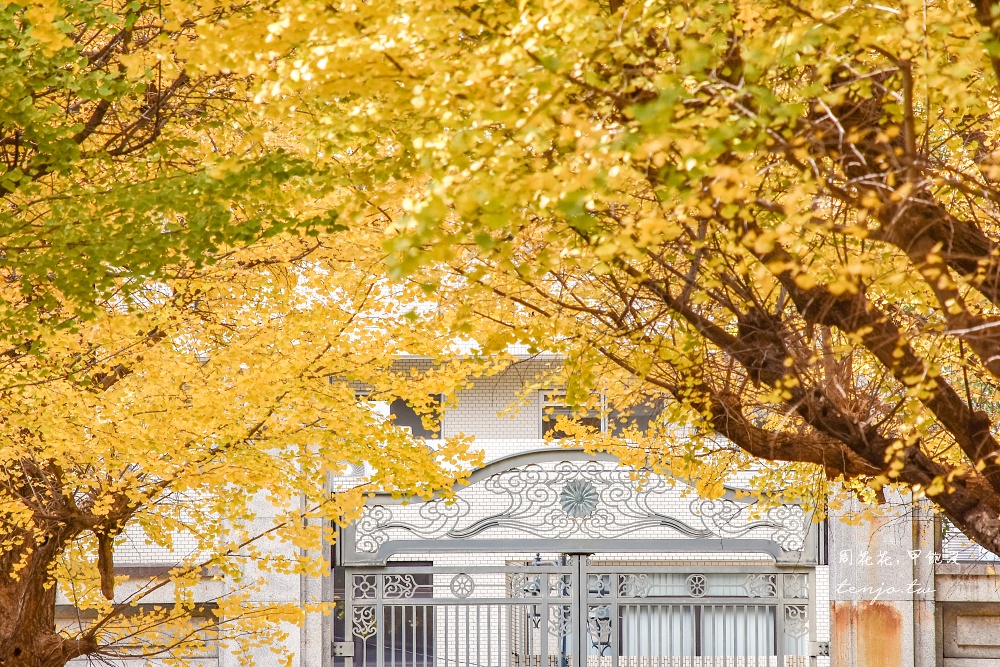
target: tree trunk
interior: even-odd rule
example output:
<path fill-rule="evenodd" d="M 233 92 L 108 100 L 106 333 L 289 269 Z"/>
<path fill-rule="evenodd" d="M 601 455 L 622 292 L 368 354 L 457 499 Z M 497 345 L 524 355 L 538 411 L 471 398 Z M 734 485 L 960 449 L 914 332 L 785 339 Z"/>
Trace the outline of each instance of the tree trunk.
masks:
<path fill-rule="evenodd" d="M 26 580 L 0 581 L 0 667 L 61 667 L 72 659 L 97 650 L 96 642 L 92 639 L 67 639 L 56 632 L 54 615 L 55 607 L 55 586 L 44 587 L 44 581 L 35 576 Z"/>
<path fill-rule="evenodd" d="M 25 565 L 13 579 L 11 566 L 23 552 L 9 552 L 0 564 L 0 623 L 0 667 L 61 667 L 74 658 L 96 651 L 97 645 L 94 638 L 66 639 L 55 630 L 56 585 L 49 577 L 50 567 L 59 553 L 60 539 L 51 538 L 44 543 L 36 546 L 25 558 Z"/>

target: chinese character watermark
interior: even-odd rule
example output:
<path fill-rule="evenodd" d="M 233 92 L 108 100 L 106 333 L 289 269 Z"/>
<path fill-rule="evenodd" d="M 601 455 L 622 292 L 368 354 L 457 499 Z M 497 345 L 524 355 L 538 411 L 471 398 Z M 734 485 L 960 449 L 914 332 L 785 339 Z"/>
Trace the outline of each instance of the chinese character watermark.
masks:
<path fill-rule="evenodd" d="M 838 564 L 860 567 L 896 567 L 902 563 L 900 559 L 893 556 L 886 551 L 880 551 L 873 557 L 866 549 L 856 552 L 850 549 L 845 549 L 839 551 Z M 924 551 L 919 549 L 907 551 L 910 560 L 914 562 L 921 558 L 925 559 L 928 563 L 945 563 L 954 564 L 958 563 L 956 556 L 951 554 L 942 554 L 935 551 Z"/>
<path fill-rule="evenodd" d="M 842 549 L 838 553 L 837 564 L 851 569 L 866 568 L 877 573 L 881 570 L 896 569 L 905 562 L 915 563 L 921 559 L 929 563 L 957 563 L 956 556 L 948 554 L 942 554 L 932 550 L 907 550 L 904 556 L 898 558 L 885 549 L 875 553 L 865 550 Z M 898 583 L 893 585 L 882 582 L 878 582 L 872 585 L 861 585 L 844 578 L 837 584 L 836 591 L 837 596 L 848 596 L 855 599 L 865 599 L 872 603 L 889 596 L 922 596 L 934 593 L 934 589 L 921 583 L 915 579 L 908 585 Z"/>

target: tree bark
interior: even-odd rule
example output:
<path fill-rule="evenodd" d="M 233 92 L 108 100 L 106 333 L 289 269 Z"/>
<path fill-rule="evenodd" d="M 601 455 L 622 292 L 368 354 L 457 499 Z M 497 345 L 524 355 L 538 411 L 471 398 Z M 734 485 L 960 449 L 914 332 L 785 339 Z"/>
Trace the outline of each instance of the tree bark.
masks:
<path fill-rule="evenodd" d="M 54 540 L 39 546 L 27 556 L 27 564 L 16 579 L 7 570 L 0 574 L 0 667 L 61 667 L 74 658 L 96 651 L 98 646 L 93 638 L 67 639 L 56 631 L 55 618 L 56 586 L 49 578 L 49 569 L 57 553 Z"/>

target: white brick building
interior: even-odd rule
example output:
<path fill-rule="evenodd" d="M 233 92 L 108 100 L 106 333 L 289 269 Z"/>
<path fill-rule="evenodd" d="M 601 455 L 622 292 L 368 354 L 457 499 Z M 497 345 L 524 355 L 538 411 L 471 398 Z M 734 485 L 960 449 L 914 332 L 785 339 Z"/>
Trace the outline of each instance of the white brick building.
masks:
<path fill-rule="evenodd" d="M 1000 662 L 1000 583 L 981 553 L 964 543 L 941 544 L 937 523 L 926 511 L 901 509 L 877 524 L 815 523 L 800 507 L 788 506 L 755 516 L 752 498 L 740 499 L 731 492 L 715 502 L 700 499 L 683 483 L 654 476 L 636 479 L 610 459 L 556 446 L 543 438 L 551 423 L 542 407 L 550 392 L 523 390 L 552 359 L 536 359 L 474 384 L 442 411 L 441 434 L 474 436 L 487 461 L 453 502 L 411 502 L 375 497 L 362 519 L 341 534 L 330 575 L 322 580 L 275 574 L 263 595 L 282 600 L 338 600 L 334 616 L 311 615 L 301 627 L 291 627 L 286 647 L 300 667 L 544 667 L 568 667 L 585 662 L 589 667 L 814 666 L 986 667 Z M 148 546 L 137 536 L 118 552 L 118 565 L 138 576 L 171 563 L 171 553 Z M 404 404 L 381 407 L 420 436 L 425 428 Z M 206 666 L 236 667 L 236 658 L 211 646 L 202 659 Z M 345 484 L 366 472 L 358 467 L 335 483 Z M 957 562 L 934 562 L 943 550 Z M 274 662 L 262 651 L 257 664 Z"/>

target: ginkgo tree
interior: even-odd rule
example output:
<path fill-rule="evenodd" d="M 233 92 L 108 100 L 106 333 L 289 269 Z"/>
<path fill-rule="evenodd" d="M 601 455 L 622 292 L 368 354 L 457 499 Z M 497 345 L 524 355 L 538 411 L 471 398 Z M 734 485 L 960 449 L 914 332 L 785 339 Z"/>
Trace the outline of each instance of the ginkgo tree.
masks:
<path fill-rule="evenodd" d="M 252 665 L 255 647 L 281 647 L 282 622 L 298 622 L 307 611 L 323 611 L 322 600 L 281 601 L 260 593 L 271 572 L 321 577 L 329 566 L 322 547 L 332 539 L 332 526 L 356 516 L 367 492 L 377 489 L 424 497 L 455 485 L 477 461 L 460 437 L 430 447 L 383 420 L 354 396 L 357 383 L 397 396 L 424 398 L 426 379 L 393 368 L 396 356 L 434 349 L 391 304 L 406 304 L 406 292 L 373 280 L 357 261 L 382 240 L 378 233 L 366 245 L 337 238 L 336 251 L 320 239 L 289 239 L 229 252 L 225 261 L 132 291 L 130 303 L 107 309 L 76 329 L 41 332 L 45 351 L 6 362 L 0 457 L 0 619 L 0 663 L 6 667 L 62 665 L 76 657 L 174 659 L 196 656 L 209 639 Z M 137 547 L 148 541 L 169 553 L 173 565 L 150 579 L 129 580 L 116 573 L 115 555 L 127 536 Z M 345 470 L 346 462 L 366 462 L 371 472 L 366 482 L 331 494 L 327 479 Z M 457 376 L 445 363 L 433 383 L 444 388 Z M 74 612 L 57 623 L 57 596 Z"/>
<path fill-rule="evenodd" d="M 379 379 L 391 352 L 471 337 L 487 359 L 515 340 L 564 354 L 568 399 L 582 405 L 599 389 L 617 406 L 669 395 L 664 421 L 692 424 L 703 437 L 632 434 L 646 462 L 699 477 L 710 495 L 727 472 L 755 461 L 771 461 L 772 486 L 803 494 L 820 479 L 842 479 L 864 493 L 898 483 L 933 500 L 961 530 L 1000 554 L 1000 447 L 995 436 L 1000 243 L 996 110 L 1000 71 L 999 5 L 985 1 L 651 3 L 589 0 L 371 2 L 331 1 L 113 3 L 50 1 L 3 5 L 2 107 L 4 332 L 11 339 L 8 446 L 4 585 L 48 614 L 54 582 L 78 576 L 99 621 L 75 633 L 56 634 L 44 614 L 33 635 L 1 617 L 0 665 L 59 664 L 73 653 L 120 645 L 134 618 L 109 601 L 108 544 L 132 520 L 161 542 L 177 525 L 206 526 L 198 548 L 224 562 L 242 544 L 221 515 L 238 526 L 247 491 L 273 486 L 277 504 L 301 493 L 327 517 L 345 515 L 354 503 L 309 494 L 303 481 L 333 460 L 380 456 L 385 475 L 373 483 L 406 492 L 448 484 L 464 456 L 458 443 L 433 455 L 402 440 L 387 449 L 348 391 L 322 378 Z M 411 299 L 434 299 L 438 307 L 402 321 L 393 335 L 345 313 L 365 310 L 354 297 L 381 264 L 380 244 Z M 280 288 L 273 272 L 311 262 L 332 267 L 318 290 Z M 357 242 L 331 241 L 310 255 L 307 238 L 335 226 Z M 198 498 L 206 511 L 191 522 L 167 491 Z M 270 234 L 276 239 L 241 253 L 228 248 Z M 280 530 L 299 540 L 291 521 Z"/>
<path fill-rule="evenodd" d="M 286 150 L 273 125 L 260 120 L 245 73 L 195 65 L 178 52 L 197 37 L 196 27 L 224 23 L 240 13 L 261 9 L 245 2 L 133 2 L 129 0 L 29 0 L 0 4 L 0 264 L 4 285 L 0 315 L 0 335 L 18 345 L 30 340 L 39 321 L 55 328 L 97 311 L 101 299 L 124 294 L 182 262 L 208 263 L 220 248 L 246 243 L 290 229 L 330 230 L 335 224 L 326 208 L 309 212 L 297 205 L 309 196 L 309 164 Z"/>
<path fill-rule="evenodd" d="M 397 353 L 432 353 L 438 343 L 416 331 L 398 308 L 424 293 L 388 287 L 369 270 L 381 259 L 382 230 L 355 226 L 349 237 L 328 237 L 342 228 L 310 179 L 315 171 L 306 152 L 296 151 L 293 133 L 262 117 L 249 71 L 189 59 L 181 52 L 198 41 L 198 29 L 270 10 L 252 3 L 35 0 L 0 4 L 0 398 L 0 666 L 57 667 L 75 658 L 105 660 L 121 657 L 184 660 L 214 640 L 251 665 L 255 648 L 279 647 L 283 628 L 314 606 L 274 602 L 258 594 L 270 572 L 322 575 L 326 563 L 320 548 L 335 522 L 353 517 L 371 488 L 421 495 L 449 488 L 476 459 L 459 440 L 431 449 L 387 425 L 356 400 L 350 381 L 404 396 L 410 386 L 424 400 L 419 378 L 400 377 L 392 363 Z M 169 553 L 174 565 L 150 579 L 124 580 L 114 561 L 127 536 Z M 326 479 L 349 463 L 368 462 L 372 475 L 365 485 L 330 495 Z M 447 391 L 450 376 L 443 370 L 435 383 Z M 57 619 L 57 602 L 73 613 Z"/>
<path fill-rule="evenodd" d="M 813 0 L 799 2 L 665 3 L 580 0 L 508 2 L 334 3 L 293 0 L 274 6 L 280 17 L 268 24 L 271 52 L 289 57 L 258 65 L 259 97 L 308 120 L 300 137 L 324 152 L 329 166 L 325 187 L 338 194 L 342 220 L 383 219 L 395 272 L 425 284 L 455 316 L 453 331 L 479 334 L 485 350 L 501 349 L 496 341 L 520 340 L 569 355 L 571 394 L 579 403 L 613 368 L 674 400 L 673 417 L 722 435 L 733 447 L 684 438 L 658 446 L 663 462 L 715 459 L 728 466 L 755 458 L 787 462 L 878 494 L 885 484 L 900 484 L 933 500 L 958 527 L 988 549 L 1000 554 L 1000 447 L 996 433 L 1000 254 L 997 117 L 1000 65 L 1000 6 L 990 0 L 862 4 Z M 203 43 L 205 58 L 251 58 L 223 36 Z"/>

